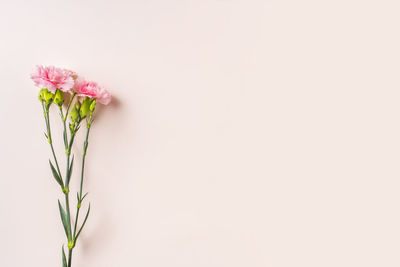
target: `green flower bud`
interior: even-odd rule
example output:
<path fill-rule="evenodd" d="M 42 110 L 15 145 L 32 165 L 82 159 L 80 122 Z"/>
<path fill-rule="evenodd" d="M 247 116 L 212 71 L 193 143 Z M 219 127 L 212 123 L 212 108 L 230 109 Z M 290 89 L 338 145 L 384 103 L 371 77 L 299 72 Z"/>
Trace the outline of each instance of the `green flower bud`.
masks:
<path fill-rule="evenodd" d="M 80 120 L 79 112 L 80 108 L 80 104 L 78 103 L 76 103 L 72 109 L 70 115 L 70 119 L 73 124 L 74 124 Z"/>
<path fill-rule="evenodd" d="M 80 116 L 81 118 L 85 118 L 89 113 L 92 100 L 91 98 L 87 97 L 86 97 L 82 103 L 80 109 Z"/>
<path fill-rule="evenodd" d="M 47 91 L 44 92 L 44 100 L 47 102 L 52 102 L 54 98 L 54 94 L 47 90 Z"/>
<path fill-rule="evenodd" d="M 54 94 L 50 92 L 47 88 L 42 88 L 39 93 L 38 98 L 40 101 L 44 101 L 46 105 L 47 110 L 51 104 L 52 103 L 54 98 Z"/>
<path fill-rule="evenodd" d="M 61 90 L 57 89 L 56 94 L 55 92 L 54 103 L 55 103 L 59 106 L 61 107 L 64 101 L 64 94 Z"/>
<path fill-rule="evenodd" d="M 38 94 L 39 101 L 43 101 L 44 99 L 45 92 L 48 90 L 45 88 L 41 89 L 39 92 L 39 96 Z"/>
<path fill-rule="evenodd" d="M 46 107 L 49 107 L 52 102 L 54 98 L 54 94 L 49 91 L 46 88 L 46 91 L 44 91 L 43 96 L 43 98 L 46 104 Z"/>
<path fill-rule="evenodd" d="M 91 102 L 90 109 L 90 113 L 93 113 L 95 109 L 96 105 L 96 100 L 95 99 Z"/>

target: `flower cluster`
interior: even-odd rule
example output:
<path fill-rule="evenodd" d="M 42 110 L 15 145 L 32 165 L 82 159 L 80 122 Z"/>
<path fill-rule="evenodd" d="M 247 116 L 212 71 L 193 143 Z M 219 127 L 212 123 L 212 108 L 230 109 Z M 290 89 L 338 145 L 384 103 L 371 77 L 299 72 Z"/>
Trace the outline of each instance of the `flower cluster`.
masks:
<path fill-rule="evenodd" d="M 87 97 L 97 101 L 102 104 L 106 105 L 110 103 L 112 96 L 107 90 L 100 86 L 95 82 L 85 80 L 77 76 L 75 72 L 66 69 L 62 69 L 51 66 L 37 66 L 35 70 L 31 75 L 32 80 L 34 81 L 35 85 L 42 89 L 48 89 L 42 91 L 39 96 L 39 100 L 44 100 L 51 98 L 51 95 L 47 95 L 43 92 L 48 91 L 56 96 L 53 98 L 58 105 L 63 99 L 57 99 L 57 92 L 59 98 L 61 98 L 61 92 L 68 92 L 79 95 L 77 96 Z M 59 94 L 58 91 L 61 91 Z"/>
<path fill-rule="evenodd" d="M 90 203 L 83 221 L 79 227 L 79 215 L 82 204 L 87 194 L 84 194 L 83 190 L 84 170 L 89 134 L 93 120 L 93 115 L 97 102 L 106 105 L 110 103 L 112 97 L 110 93 L 95 82 L 87 81 L 77 76 L 75 72 L 69 70 L 57 68 L 53 66 L 37 66 L 31 77 L 35 84 L 40 88 L 39 99 L 42 104 L 46 128 L 45 134 L 51 149 L 53 160 L 49 160 L 50 168 L 56 182 L 60 185 L 62 194 L 65 194 L 65 209 L 58 200 L 58 205 L 62 222 L 67 239 L 68 249 L 68 261 L 63 248 L 62 255 L 63 267 L 71 267 L 72 257 L 72 252 L 89 215 L 90 209 Z M 81 169 L 81 178 L 79 191 L 77 193 L 77 202 L 75 219 L 73 220 L 71 212 L 69 199 L 70 189 L 69 185 L 73 168 L 74 155 L 71 156 L 71 150 L 73 146 L 75 137 L 81 125 L 79 124 L 86 119 L 86 138 L 83 144 L 83 151 Z M 65 175 L 61 172 L 56 154 L 54 150 L 50 124 L 50 107 L 53 103 L 58 106 L 64 130 L 63 135 L 63 140 L 65 148 L 66 160 L 66 170 Z M 67 106 L 63 107 L 65 95 L 70 95 Z M 68 133 L 67 120 L 69 114 L 69 135 Z M 74 102 L 74 98 L 78 99 Z"/>

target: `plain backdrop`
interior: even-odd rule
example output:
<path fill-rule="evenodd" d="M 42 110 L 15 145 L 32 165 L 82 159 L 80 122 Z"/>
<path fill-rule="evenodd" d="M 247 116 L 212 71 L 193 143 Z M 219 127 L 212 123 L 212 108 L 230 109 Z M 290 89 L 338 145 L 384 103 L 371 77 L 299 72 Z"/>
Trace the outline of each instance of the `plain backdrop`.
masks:
<path fill-rule="evenodd" d="M 45 126 L 35 87 L 29 76 L 35 65 L 40 64 L 69 68 L 109 89 L 115 98 L 110 105 L 98 108 L 89 143 L 85 186 L 92 209 L 87 225 L 74 252 L 73 267 L 335 267 L 400 266 L 400 124 L 400 28 L 400 1 L 378 0 L 247 0 L 129 0 L 34 1 L 0 0 L 0 76 L 1 92 L 0 115 L 0 266 L 9 267 L 39 266 L 48 267 L 61 266 L 61 246 L 66 243 L 57 208 L 57 199 L 63 197 L 51 174 L 48 163 L 51 153 L 43 134 Z M 64 169 L 61 127 L 57 111 L 54 107 L 51 114 L 56 149 Z M 72 182 L 72 200 L 77 188 L 84 130 L 80 132 L 74 150 L 76 167 Z"/>

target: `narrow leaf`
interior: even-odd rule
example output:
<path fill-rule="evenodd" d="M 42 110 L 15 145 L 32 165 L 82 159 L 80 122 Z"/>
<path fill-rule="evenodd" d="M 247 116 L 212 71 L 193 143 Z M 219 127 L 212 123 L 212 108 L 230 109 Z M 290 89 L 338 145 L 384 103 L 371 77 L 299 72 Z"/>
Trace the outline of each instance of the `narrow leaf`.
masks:
<path fill-rule="evenodd" d="M 74 160 L 74 156 L 73 154 L 72 158 L 69 168 L 72 173 L 72 171 Z"/>
<path fill-rule="evenodd" d="M 67 267 L 67 262 L 66 257 L 63 246 L 62 248 L 62 257 L 63 265 L 61 266 L 66 267 Z"/>
<path fill-rule="evenodd" d="M 66 214 L 60 203 L 59 199 L 58 202 L 58 204 L 61 218 L 62 222 L 66 235 L 69 241 L 71 238 L 71 230 L 69 222 Z"/>
<path fill-rule="evenodd" d="M 63 182 L 61 178 L 56 170 L 50 160 L 49 161 L 49 162 L 53 176 L 57 182 L 62 188 L 63 186 Z"/>
<path fill-rule="evenodd" d="M 90 202 L 89 205 L 88 210 L 82 225 L 79 230 L 75 238 L 75 242 L 76 241 L 80 234 L 83 228 L 84 227 L 89 215 L 90 211 Z"/>
<path fill-rule="evenodd" d="M 65 130 L 63 133 L 63 136 L 65 148 L 68 148 L 67 134 Z"/>
<path fill-rule="evenodd" d="M 68 187 L 70 179 L 70 178 L 72 174 L 74 160 L 74 156 L 73 154 L 72 159 L 70 165 L 68 169 L 66 180 L 66 184 Z"/>
<path fill-rule="evenodd" d="M 88 192 L 84 194 L 81 200 L 83 200 L 88 194 Z"/>

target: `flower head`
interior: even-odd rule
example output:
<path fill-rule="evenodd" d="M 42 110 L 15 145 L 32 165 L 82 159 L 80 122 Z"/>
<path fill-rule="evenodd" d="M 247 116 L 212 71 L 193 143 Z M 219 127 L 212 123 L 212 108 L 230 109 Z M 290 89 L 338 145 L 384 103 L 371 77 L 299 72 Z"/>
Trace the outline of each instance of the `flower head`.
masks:
<path fill-rule="evenodd" d="M 76 92 L 78 96 L 87 96 L 87 97 L 95 99 L 102 104 L 106 105 L 110 103 L 112 97 L 110 93 L 107 90 L 100 86 L 95 82 L 91 82 L 80 79 L 75 82 L 74 91 Z"/>
<path fill-rule="evenodd" d="M 64 92 L 70 91 L 74 85 L 74 79 L 76 78 L 76 74 L 73 72 L 68 70 L 57 68 L 53 66 L 37 66 L 35 70 L 31 75 L 31 77 L 37 87 L 42 88 L 47 88 L 50 92 L 55 93 L 57 89 L 58 89 Z"/>

